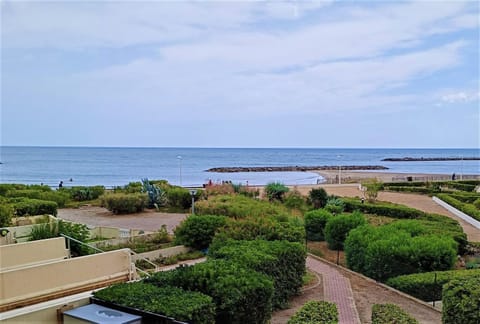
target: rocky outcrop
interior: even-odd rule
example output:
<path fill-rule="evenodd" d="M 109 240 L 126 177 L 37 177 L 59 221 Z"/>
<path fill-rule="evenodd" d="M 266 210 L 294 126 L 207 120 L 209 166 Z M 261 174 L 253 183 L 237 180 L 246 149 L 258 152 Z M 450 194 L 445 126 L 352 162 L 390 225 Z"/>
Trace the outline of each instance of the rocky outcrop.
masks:
<path fill-rule="evenodd" d="M 210 172 L 226 173 L 247 172 L 286 172 L 297 171 L 304 172 L 308 171 L 327 170 L 338 170 L 340 168 L 345 171 L 358 170 L 385 170 L 389 168 L 377 165 L 344 165 L 340 166 L 336 165 L 338 166 L 274 166 L 252 167 L 222 167 L 212 168 L 205 171 Z"/>
<path fill-rule="evenodd" d="M 411 162 L 420 161 L 446 161 L 471 160 L 469 161 L 476 160 L 480 160 L 480 157 L 448 157 L 428 158 L 422 157 L 418 158 L 408 157 L 405 157 L 401 158 L 387 158 L 380 160 L 382 161 L 395 162 L 408 162 L 413 161 Z"/>

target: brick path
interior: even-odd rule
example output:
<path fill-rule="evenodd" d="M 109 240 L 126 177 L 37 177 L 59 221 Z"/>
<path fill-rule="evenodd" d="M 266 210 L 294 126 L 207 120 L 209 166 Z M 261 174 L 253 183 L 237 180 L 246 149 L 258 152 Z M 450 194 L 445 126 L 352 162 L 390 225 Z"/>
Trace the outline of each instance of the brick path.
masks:
<path fill-rule="evenodd" d="M 339 314 L 339 324 L 360 324 L 359 316 L 356 307 L 349 279 L 345 277 L 334 267 L 311 257 L 307 257 L 307 267 L 311 270 L 323 276 L 323 283 L 325 300 L 336 303 Z"/>

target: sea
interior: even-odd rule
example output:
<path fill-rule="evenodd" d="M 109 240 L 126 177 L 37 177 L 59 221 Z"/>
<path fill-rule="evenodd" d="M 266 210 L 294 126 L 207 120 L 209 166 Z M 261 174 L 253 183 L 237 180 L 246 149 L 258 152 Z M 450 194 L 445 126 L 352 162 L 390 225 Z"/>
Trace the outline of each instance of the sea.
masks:
<path fill-rule="evenodd" d="M 381 159 L 411 157 L 415 158 L 480 157 L 480 149 L 387 149 L 367 148 L 363 149 L 351 148 L 182 148 L 92 147 L 26 147 L 0 146 L 0 183 L 44 184 L 54 187 L 61 181 L 67 186 L 79 186 L 102 185 L 107 187 L 120 186 L 146 178 L 153 180 L 165 179 L 173 184 L 188 187 L 200 186 L 210 181 L 215 182 L 230 181 L 241 184 L 262 185 L 272 182 L 279 182 L 290 185 L 314 184 L 324 179 L 314 172 L 262 172 L 212 173 L 205 170 L 216 167 L 300 166 L 380 165 L 387 167 L 389 172 L 439 174 L 480 174 L 480 161 L 459 160 L 455 161 L 387 162 Z"/>

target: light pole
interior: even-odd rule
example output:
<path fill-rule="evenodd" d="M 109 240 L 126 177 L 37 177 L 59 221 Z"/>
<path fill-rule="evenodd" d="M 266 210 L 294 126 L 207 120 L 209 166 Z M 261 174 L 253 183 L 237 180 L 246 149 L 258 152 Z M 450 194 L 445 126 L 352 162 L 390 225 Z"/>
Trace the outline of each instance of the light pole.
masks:
<path fill-rule="evenodd" d="M 339 161 L 339 171 L 338 184 L 341 184 L 341 162 L 340 164 L 341 160 L 340 160 L 342 156 L 343 155 L 337 155 L 337 157 Z"/>
<path fill-rule="evenodd" d="M 179 172 L 180 186 L 182 186 L 182 160 L 183 160 L 182 156 L 178 155 L 177 158 L 179 161 Z"/>
<path fill-rule="evenodd" d="M 190 193 L 192 198 L 192 214 L 195 214 L 194 206 L 195 200 L 194 202 L 194 198 L 197 192 L 197 190 L 192 189 L 191 191 L 190 189 Z"/>
<path fill-rule="evenodd" d="M 463 180 L 463 154 L 461 157 L 461 167 L 460 180 Z"/>

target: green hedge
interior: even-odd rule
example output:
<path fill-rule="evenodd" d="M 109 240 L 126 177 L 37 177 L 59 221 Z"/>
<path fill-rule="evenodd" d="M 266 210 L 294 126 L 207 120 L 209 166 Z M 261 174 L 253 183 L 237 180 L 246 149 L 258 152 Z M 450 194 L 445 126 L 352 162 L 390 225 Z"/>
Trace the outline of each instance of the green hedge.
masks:
<path fill-rule="evenodd" d="M 386 283 L 390 286 L 417 298 L 428 302 L 442 300 L 442 286 L 453 280 L 464 280 L 473 277 L 480 277 L 480 269 L 476 269 L 474 270 L 462 270 L 442 271 L 421 273 L 401 276 L 390 278 Z"/>
<path fill-rule="evenodd" d="M 372 324 L 389 324 L 393 323 L 398 324 L 418 324 L 419 322 L 408 314 L 402 309 L 398 306 L 393 304 L 374 304 L 372 307 Z"/>
<path fill-rule="evenodd" d="M 465 324 L 476 324 L 480 323 L 480 276 L 476 276 L 465 280 L 452 280 L 444 286 L 442 296 L 442 322 L 445 324 L 456 324 L 460 323 Z"/>
<path fill-rule="evenodd" d="M 175 228 L 175 238 L 176 242 L 198 250 L 208 248 L 217 230 L 226 224 L 226 216 L 208 215 L 204 215 L 200 216 L 196 215 L 191 215 Z"/>
<path fill-rule="evenodd" d="M 363 213 L 369 214 L 373 214 L 385 216 L 402 219 L 413 219 L 417 218 L 422 217 L 425 213 L 419 210 L 401 205 L 390 203 L 382 202 L 370 203 L 366 202 L 362 203 L 359 199 L 351 198 L 342 198 L 345 204 L 345 211 L 350 212 L 357 210 Z"/>
<path fill-rule="evenodd" d="M 166 193 L 168 204 L 171 207 L 186 209 L 190 208 L 192 204 L 192 198 L 190 193 L 189 190 L 179 187 L 171 187 L 166 190 Z"/>
<path fill-rule="evenodd" d="M 480 221 L 480 209 L 477 208 L 472 204 L 465 203 L 447 194 L 438 194 L 437 197 L 468 215 Z"/>
<path fill-rule="evenodd" d="M 66 190 L 65 191 L 69 192 L 71 198 L 76 201 L 84 201 L 93 200 L 98 198 L 105 193 L 105 189 L 104 186 L 75 186 L 71 188 L 64 188 L 60 191 Z"/>
<path fill-rule="evenodd" d="M 323 209 L 318 209 L 307 212 L 304 216 L 305 228 L 307 240 L 314 241 L 324 241 L 325 239 L 324 235 L 324 231 L 326 224 L 329 219 L 333 217 L 331 213 Z"/>
<path fill-rule="evenodd" d="M 197 291 L 212 297 L 216 307 L 215 322 L 236 324 L 251 323 L 265 323 L 270 319 L 272 312 L 273 283 L 269 277 L 233 262 L 222 260 L 210 260 L 206 262 L 197 264 L 193 266 L 181 267 L 171 271 L 161 272 L 156 273 L 145 281 L 161 287 L 172 286 L 191 291 Z"/>
<path fill-rule="evenodd" d="M 6 227 L 10 225 L 11 224 L 11 220 L 14 215 L 14 207 L 10 204 L 4 203 L 0 203 L 0 227 Z"/>
<path fill-rule="evenodd" d="M 212 298 L 201 293 L 187 291 L 174 287 L 159 287 L 141 282 L 135 282 L 133 283 L 127 283 L 117 284 L 98 291 L 94 292 L 94 297 L 123 306 L 135 308 L 142 310 L 167 316 L 180 321 L 186 321 L 192 323 L 196 323 L 209 324 L 214 323 L 215 307 Z"/>
<path fill-rule="evenodd" d="M 329 219 L 325 227 L 325 239 L 327 242 L 329 249 L 336 250 L 343 250 L 344 246 L 344 242 L 349 232 L 353 229 L 359 226 L 367 224 L 367 222 L 361 213 L 355 212 L 352 214 L 344 214 L 333 217 Z"/>
<path fill-rule="evenodd" d="M 345 242 L 345 254 L 348 267 L 355 271 L 362 273 L 377 280 L 384 281 L 389 278 L 401 275 L 427 271 L 448 270 L 452 268 L 456 260 L 457 250 L 457 243 L 451 238 L 447 236 L 425 235 L 421 224 L 408 224 L 404 226 L 399 226 L 393 223 L 378 227 L 367 225 L 351 230 Z"/>
<path fill-rule="evenodd" d="M 435 191 L 431 190 L 433 189 L 423 187 L 403 186 L 385 186 L 384 189 L 385 190 L 400 192 L 409 192 L 418 193 L 429 194 Z"/>
<path fill-rule="evenodd" d="M 57 214 L 57 210 L 58 206 L 56 202 L 25 198 L 11 198 L 10 200 L 15 210 L 15 214 L 18 216 L 31 215 L 29 216 L 48 214 L 56 216 Z"/>
<path fill-rule="evenodd" d="M 208 256 L 215 259 L 223 259 L 238 263 L 254 270 L 265 274 L 273 280 L 275 290 L 272 303 L 274 308 L 283 308 L 287 305 L 290 298 L 298 293 L 303 284 L 302 279 L 306 270 L 305 266 L 306 254 L 305 248 L 303 244 L 284 241 L 266 241 L 262 240 L 246 241 L 226 240 L 228 241 L 216 242 L 212 243 Z"/>
<path fill-rule="evenodd" d="M 147 194 L 139 193 L 128 194 L 122 193 L 110 193 L 104 195 L 101 197 L 102 205 L 103 206 L 115 214 L 122 214 L 135 213 L 143 211 L 146 207 L 148 203 L 148 198 Z"/>
<path fill-rule="evenodd" d="M 338 317 L 338 312 L 336 304 L 324 301 L 309 301 L 302 306 L 289 320 L 286 324 L 337 324 L 339 320 Z"/>
<path fill-rule="evenodd" d="M 261 239 L 269 241 L 280 240 L 286 240 L 292 242 L 305 242 L 305 230 L 303 224 L 295 218 L 287 218 L 284 222 L 272 217 L 256 218 L 249 217 L 244 219 L 232 220 L 227 221 L 227 225 L 219 230 L 219 234 L 225 237 L 237 240 L 250 240 Z"/>
<path fill-rule="evenodd" d="M 47 189 L 42 188 L 38 189 L 38 188 L 34 189 L 28 188 L 30 189 L 11 190 L 7 192 L 5 196 L 13 198 L 20 197 L 48 201 L 52 201 L 57 203 L 58 207 L 64 207 L 70 199 L 70 195 L 68 193 L 61 191 L 52 191 L 48 186 Z"/>

